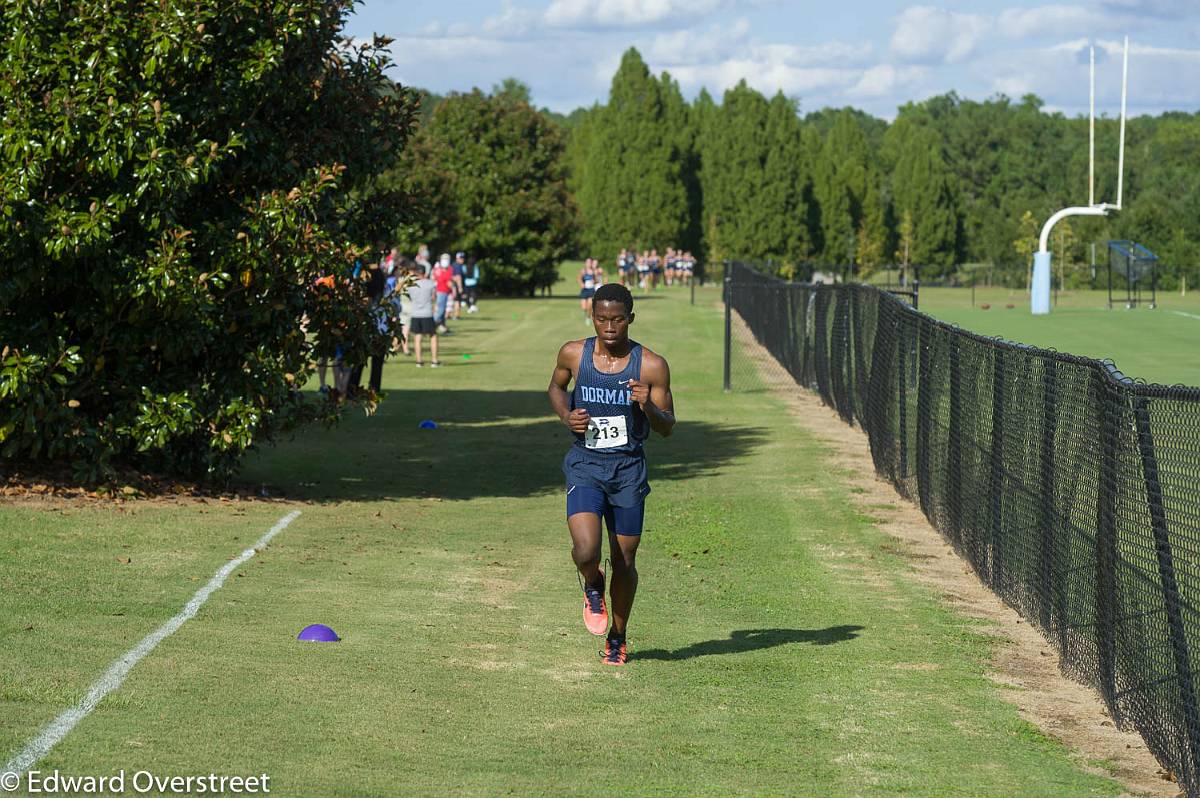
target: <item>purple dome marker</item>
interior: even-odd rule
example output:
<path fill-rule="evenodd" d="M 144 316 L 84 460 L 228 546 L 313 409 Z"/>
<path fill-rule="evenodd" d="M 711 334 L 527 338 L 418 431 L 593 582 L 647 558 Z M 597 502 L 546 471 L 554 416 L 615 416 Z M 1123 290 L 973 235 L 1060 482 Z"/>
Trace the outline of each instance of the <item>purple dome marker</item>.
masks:
<path fill-rule="evenodd" d="M 437 424 L 432 420 L 427 419 L 420 422 L 419 427 L 422 429 L 431 429 L 429 430 L 437 429 Z"/>
<path fill-rule="evenodd" d="M 321 624 L 311 624 L 303 629 L 298 636 L 296 640 L 314 642 L 336 642 L 341 640 L 337 634 L 328 626 Z"/>

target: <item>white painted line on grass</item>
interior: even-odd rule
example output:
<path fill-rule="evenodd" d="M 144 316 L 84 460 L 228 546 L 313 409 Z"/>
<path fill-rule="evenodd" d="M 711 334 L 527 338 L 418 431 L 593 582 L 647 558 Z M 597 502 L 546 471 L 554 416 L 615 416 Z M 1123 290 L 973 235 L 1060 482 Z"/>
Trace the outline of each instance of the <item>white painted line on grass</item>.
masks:
<path fill-rule="evenodd" d="M 188 620 L 195 616 L 211 595 L 222 586 L 229 575 L 252 557 L 300 515 L 300 511 L 293 511 L 282 518 L 251 548 L 247 549 L 220 569 L 205 586 L 198 590 L 182 610 L 118 659 L 90 688 L 87 694 L 78 704 L 62 713 L 52 722 L 17 755 L 2 768 L 0 772 L 23 774 L 40 760 L 84 718 L 93 711 L 102 699 L 121 685 L 133 667 L 161 642 L 175 632 Z"/>
<path fill-rule="evenodd" d="M 1200 315 L 1193 314 L 1185 312 L 1179 311 L 1170 311 L 1177 315 L 1188 317 L 1194 319 L 1200 320 Z"/>

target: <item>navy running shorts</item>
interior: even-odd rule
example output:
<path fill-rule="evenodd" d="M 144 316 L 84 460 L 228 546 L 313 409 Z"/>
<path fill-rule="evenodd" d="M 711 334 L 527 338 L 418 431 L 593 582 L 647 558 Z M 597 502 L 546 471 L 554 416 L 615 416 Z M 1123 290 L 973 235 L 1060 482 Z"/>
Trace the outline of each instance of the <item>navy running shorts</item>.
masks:
<path fill-rule="evenodd" d="M 577 513 L 591 512 L 603 519 L 610 533 L 633 536 L 640 536 L 642 532 L 645 506 L 644 499 L 629 507 L 619 507 L 612 505 L 604 491 L 595 488 L 578 485 L 570 485 L 567 489 L 566 499 L 568 519 Z"/>

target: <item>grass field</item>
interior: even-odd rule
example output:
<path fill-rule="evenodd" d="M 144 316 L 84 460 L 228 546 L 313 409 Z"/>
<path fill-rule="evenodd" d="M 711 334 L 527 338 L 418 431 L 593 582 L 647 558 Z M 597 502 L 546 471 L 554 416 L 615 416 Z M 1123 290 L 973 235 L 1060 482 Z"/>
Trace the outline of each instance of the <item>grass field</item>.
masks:
<path fill-rule="evenodd" d="M 694 308 L 681 290 L 640 301 L 634 334 L 671 360 L 680 425 L 674 437 L 650 443 L 652 492 L 639 564 L 641 587 L 630 627 L 631 665 L 615 670 L 597 662 L 598 639 L 585 633 L 565 527 L 559 465 L 569 437 L 548 411 L 544 392 L 558 345 L 588 332 L 566 285 L 550 300 L 487 300 L 444 341 L 443 370 L 416 369 L 407 361 L 389 361 L 383 376 L 390 396 L 371 419 L 355 413 L 333 431 L 315 430 L 263 452 L 246 465 L 245 480 L 279 498 L 260 501 L 157 501 L 81 505 L 25 503 L 0 507 L 0 754 L 10 757 L 130 647 L 177 612 L 212 574 L 292 509 L 303 515 L 238 571 L 195 617 L 158 647 L 37 767 L 76 775 L 147 769 L 159 774 L 270 774 L 273 794 L 285 796 L 583 794 L 1031 796 L 1117 795 L 1121 785 L 1080 767 L 1062 746 L 1023 721 L 985 674 L 993 640 L 914 581 L 897 547 L 856 504 L 832 455 L 790 422 L 778 399 L 763 391 L 725 395 L 721 390 L 721 328 L 716 289 L 703 289 Z M 338 644 L 297 644 L 300 627 L 327 622 L 344 637 Z M 421 419 L 437 420 L 439 430 L 418 430 Z"/>
<path fill-rule="evenodd" d="M 1029 296 L 1023 291 L 998 288 L 976 288 L 973 308 L 971 288 L 921 288 L 920 310 L 975 332 L 1085 356 L 1111 359 L 1126 375 L 1154 383 L 1200 385 L 1200 293 L 1190 292 L 1185 298 L 1176 293 L 1159 292 L 1157 308 L 1107 309 L 1107 292 L 1082 290 L 1062 293 L 1049 316 L 1034 317 L 1029 311 Z"/>

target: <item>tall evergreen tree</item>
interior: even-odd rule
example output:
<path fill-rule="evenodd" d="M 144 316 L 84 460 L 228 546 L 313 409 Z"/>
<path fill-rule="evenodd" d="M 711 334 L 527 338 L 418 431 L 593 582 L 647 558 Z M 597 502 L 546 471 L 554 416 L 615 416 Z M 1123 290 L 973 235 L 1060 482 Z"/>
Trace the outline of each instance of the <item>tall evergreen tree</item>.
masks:
<path fill-rule="evenodd" d="M 938 140 L 930 130 L 899 119 L 889 131 L 890 145 L 897 156 L 892 177 L 892 193 L 898 211 L 910 213 L 913 225 L 911 259 L 918 267 L 936 267 L 936 274 L 943 274 L 958 261 L 959 253 L 959 217 L 952 176 L 944 161 Z"/>
<path fill-rule="evenodd" d="M 588 226 L 584 238 L 594 256 L 605 258 L 627 245 L 661 248 L 678 244 L 687 237 L 689 208 L 685 174 L 689 161 L 678 130 L 672 127 L 680 122 L 673 94 L 679 93 L 675 85 L 665 86 L 653 77 L 636 49 L 631 48 L 625 54 L 612 83 L 608 104 L 597 111 L 585 165 L 588 178 L 579 197 Z"/>
<path fill-rule="evenodd" d="M 719 258 L 763 258 L 767 251 L 762 231 L 766 210 L 761 194 L 765 178 L 764 172 L 767 149 L 768 103 L 762 95 L 742 81 L 725 93 L 722 105 L 717 111 L 704 142 L 703 161 L 704 187 L 704 213 L 709 246 L 713 255 Z"/>
<path fill-rule="evenodd" d="M 870 178 L 870 151 L 865 133 L 851 110 L 846 109 L 838 113 L 829 132 L 825 138 L 819 164 L 814 173 L 817 198 L 821 205 L 821 220 L 824 258 L 831 263 L 847 263 L 853 260 L 856 237 L 862 215 L 862 208 Z"/>
<path fill-rule="evenodd" d="M 885 263 L 887 250 L 888 236 L 885 207 L 874 179 L 867 184 L 862 206 L 862 213 L 858 228 L 855 258 L 858 278 L 864 280 Z"/>
<path fill-rule="evenodd" d="M 798 115 L 796 102 L 779 92 L 770 101 L 767 121 L 766 152 L 762 197 L 766 217 L 763 232 L 767 254 L 779 258 L 793 268 L 811 254 L 811 242 L 806 223 L 808 209 L 805 191 L 808 179 L 809 163 L 804 150 L 802 124 Z"/>

